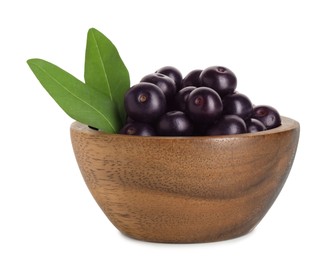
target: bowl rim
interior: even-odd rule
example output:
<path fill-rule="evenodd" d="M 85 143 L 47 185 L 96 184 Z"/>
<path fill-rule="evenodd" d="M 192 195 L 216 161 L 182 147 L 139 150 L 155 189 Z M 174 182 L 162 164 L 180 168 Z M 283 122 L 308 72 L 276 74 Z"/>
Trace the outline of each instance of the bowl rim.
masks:
<path fill-rule="evenodd" d="M 117 134 L 107 133 L 102 131 L 96 130 L 91 129 L 88 125 L 75 121 L 71 125 L 71 130 L 76 130 L 76 131 L 91 135 L 116 137 L 128 139 L 130 138 L 134 139 L 138 139 L 143 138 L 141 139 L 171 140 L 175 140 L 179 139 L 188 140 L 196 140 L 223 139 L 227 139 L 246 138 L 260 136 L 265 136 L 284 132 L 300 128 L 299 122 L 289 117 L 281 116 L 281 125 L 275 128 L 267 130 L 254 133 L 248 133 L 229 135 L 224 135 L 202 136 L 141 136 L 127 135 L 116 133 Z"/>

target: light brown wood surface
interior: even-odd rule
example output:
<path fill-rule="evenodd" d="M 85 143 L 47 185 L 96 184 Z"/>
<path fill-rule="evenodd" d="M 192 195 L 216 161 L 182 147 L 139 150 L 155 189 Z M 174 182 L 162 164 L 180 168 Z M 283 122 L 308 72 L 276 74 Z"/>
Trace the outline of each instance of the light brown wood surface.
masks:
<path fill-rule="evenodd" d="M 80 170 L 87 185 L 95 200 L 112 223 L 118 229 L 128 236 L 145 241 L 179 243 L 206 242 L 230 239 L 246 234 L 256 226 L 267 212 L 277 197 L 285 182 L 292 166 L 298 143 L 300 128 L 299 123 L 283 116 L 282 127 L 254 134 L 244 134 L 231 136 L 203 137 L 143 137 L 107 134 L 90 129 L 86 126 L 75 121 L 71 126 L 71 138 L 74 151 Z"/>

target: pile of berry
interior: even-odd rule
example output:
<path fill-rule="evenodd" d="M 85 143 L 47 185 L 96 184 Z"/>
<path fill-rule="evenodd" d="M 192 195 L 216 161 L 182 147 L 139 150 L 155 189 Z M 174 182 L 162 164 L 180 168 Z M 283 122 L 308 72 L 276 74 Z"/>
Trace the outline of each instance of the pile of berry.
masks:
<path fill-rule="evenodd" d="M 143 77 L 139 83 L 131 87 L 125 94 L 124 103 L 126 111 L 128 117 L 126 123 L 119 133 L 123 134 L 147 136 L 159 135 L 157 136 L 187 136 L 220 135 L 248 133 L 252 133 L 274 128 L 281 124 L 281 119 L 277 110 L 270 106 L 254 106 L 250 100 L 246 95 L 236 92 L 237 80 L 235 74 L 227 68 L 220 66 L 215 66 L 209 67 L 203 70 L 193 70 L 183 78 L 181 72 L 175 68 L 170 66 L 166 66 L 149 75 Z"/>

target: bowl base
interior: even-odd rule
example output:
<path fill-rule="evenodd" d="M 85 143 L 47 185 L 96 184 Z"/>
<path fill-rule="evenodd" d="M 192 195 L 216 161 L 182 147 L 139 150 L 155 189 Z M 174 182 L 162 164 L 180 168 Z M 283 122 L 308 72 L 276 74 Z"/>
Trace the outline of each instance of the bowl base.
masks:
<path fill-rule="evenodd" d="M 172 239 L 168 240 L 155 238 L 150 238 L 136 237 L 133 235 L 127 234 L 121 231 L 119 231 L 120 234 L 127 239 L 131 239 L 131 240 L 144 242 L 151 243 L 173 244 L 195 244 L 200 243 L 198 244 L 205 243 L 209 243 L 224 242 L 233 240 L 238 239 L 242 239 L 253 233 L 253 232 L 255 228 L 252 228 L 252 229 L 240 234 L 228 236 L 218 236 L 217 238 L 207 239 L 209 238 L 196 240 L 191 240 L 187 238 L 185 239 Z"/>

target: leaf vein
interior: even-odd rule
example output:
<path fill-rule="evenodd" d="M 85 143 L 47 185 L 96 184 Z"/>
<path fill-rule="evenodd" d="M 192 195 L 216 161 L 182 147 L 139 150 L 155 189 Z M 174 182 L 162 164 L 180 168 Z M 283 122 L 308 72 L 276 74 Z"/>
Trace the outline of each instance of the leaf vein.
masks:
<path fill-rule="evenodd" d="M 108 76 L 106 72 L 106 70 L 104 62 L 102 58 L 102 55 L 99 47 L 98 42 L 95 37 L 94 33 L 92 33 L 93 38 L 95 42 L 96 49 L 98 53 L 101 66 L 104 73 L 107 86 L 110 99 L 113 100 L 113 99 L 110 86 Z"/>

